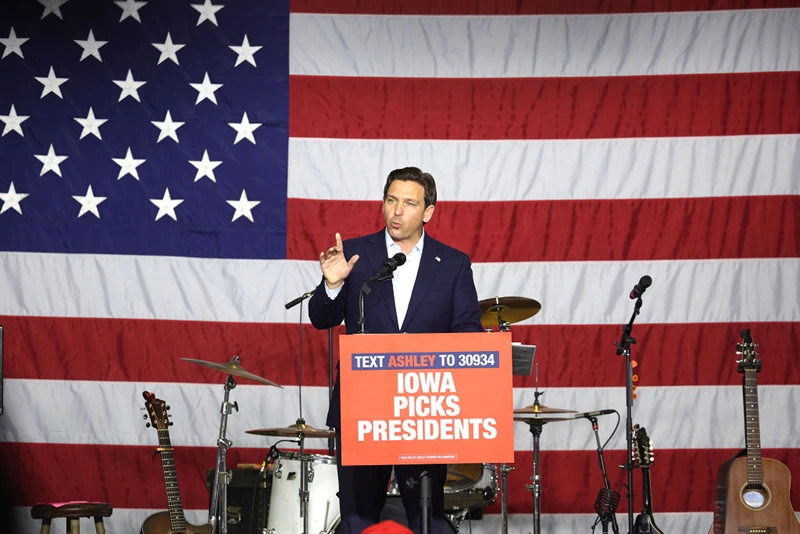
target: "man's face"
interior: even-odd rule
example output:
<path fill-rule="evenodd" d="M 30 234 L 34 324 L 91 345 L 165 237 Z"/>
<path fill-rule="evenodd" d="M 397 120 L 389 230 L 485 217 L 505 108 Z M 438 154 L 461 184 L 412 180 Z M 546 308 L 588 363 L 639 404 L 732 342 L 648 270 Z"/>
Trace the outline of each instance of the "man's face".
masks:
<path fill-rule="evenodd" d="M 415 244 L 421 238 L 423 223 L 429 221 L 434 211 L 434 206 L 425 207 L 424 196 L 424 188 L 421 184 L 411 181 L 395 180 L 390 184 L 383 202 L 383 214 L 389 234 L 396 243 L 406 243 Z"/>

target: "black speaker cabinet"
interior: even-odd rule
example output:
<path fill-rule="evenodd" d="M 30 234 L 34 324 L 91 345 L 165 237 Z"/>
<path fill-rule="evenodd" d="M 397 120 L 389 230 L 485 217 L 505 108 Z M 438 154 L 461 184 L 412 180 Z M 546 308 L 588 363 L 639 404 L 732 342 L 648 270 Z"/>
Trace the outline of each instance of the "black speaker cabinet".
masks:
<path fill-rule="evenodd" d="M 228 485 L 227 498 L 227 517 L 229 534 L 261 534 L 266 531 L 271 487 L 271 479 L 268 472 L 262 476 L 257 469 L 237 469 L 230 469 L 232 477 Z M 214 469 L 207 469 L 207 475 L 206 484 L 209 489 L 209 509 L 213 498 Z"/>

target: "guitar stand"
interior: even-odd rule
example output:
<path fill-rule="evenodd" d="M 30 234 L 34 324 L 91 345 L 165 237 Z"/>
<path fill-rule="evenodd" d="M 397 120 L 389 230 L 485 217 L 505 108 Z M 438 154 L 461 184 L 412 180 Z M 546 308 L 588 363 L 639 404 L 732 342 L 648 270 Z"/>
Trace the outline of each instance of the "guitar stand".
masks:
<path fill-rule="evenodd" d="M 219 534 L 227 534 L 228 529 L 227 518 L 227 487 L 232 474 L 227 471 L 226 463 L 227 459 L 227 450 L 233 443 L 226 438 L 228 416 L 234 409 L 238 411 L 238 403 L 229 403 L 229 392 L 237 386 L 233 375 L 229 374 L 224 386 L 224 395 L 220 411 L 221 415 L 219 437 L 217 442 L 218 448 L 211 505 L 209 511 L 209 522 L 212 526 L 212 532 Z M 230 362 L 238 365 L 239 356 L 235 356 Z"/>

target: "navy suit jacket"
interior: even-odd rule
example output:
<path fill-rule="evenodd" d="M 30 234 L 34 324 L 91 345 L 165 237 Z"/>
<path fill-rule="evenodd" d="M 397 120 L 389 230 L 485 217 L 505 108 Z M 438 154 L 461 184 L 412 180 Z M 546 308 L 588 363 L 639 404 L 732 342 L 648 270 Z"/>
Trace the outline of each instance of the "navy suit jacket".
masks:
<path fill-rule="evenodd" d="M 403 325 L 398 325 L 391 280 L 371 283 L 372 291 L 365 298 L 365 328 L 368 333 L 438 333 L 483 331 L 480 321 L 481 316 L 469 256 L 432 238 L 426 233 L 419 269 Z M 309 316 L 312 324 L 319 330 L 337 326 L 344 320 L 347 335 L 358 331 L 360 289 L 365 281 L 376 274 L 387 257 L 385 230 L 376 233 L 342 242 L 347 260 L 356 254 L 360 256 L 337 297 L 332 301 L 327 295 L 324 278 L 310 299 Z M 335 428 L 340 428 L 340 411 L 339 378 L 337 373 L 326 424 Z"/>

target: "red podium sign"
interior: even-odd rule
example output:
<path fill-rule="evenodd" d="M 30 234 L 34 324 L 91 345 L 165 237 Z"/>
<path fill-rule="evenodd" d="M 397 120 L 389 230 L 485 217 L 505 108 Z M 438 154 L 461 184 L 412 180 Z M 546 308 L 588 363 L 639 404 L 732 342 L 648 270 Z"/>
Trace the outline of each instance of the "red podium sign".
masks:
<path fill-rule="evenodd" d="M 445 334 L 386 334 L 344 335 L 340 337 L 341 428 L 343 465 L 390 465 L 401 464 L 514 463 L 513 402 L 511 336 L 510 332 Z"/>

